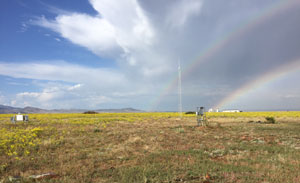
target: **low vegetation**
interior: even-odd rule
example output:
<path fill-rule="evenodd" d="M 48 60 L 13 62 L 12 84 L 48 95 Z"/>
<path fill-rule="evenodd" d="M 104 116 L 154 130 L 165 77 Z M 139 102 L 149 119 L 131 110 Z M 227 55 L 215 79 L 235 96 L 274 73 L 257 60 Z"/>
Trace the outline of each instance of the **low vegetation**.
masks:
<path fill-rule="evenodd" d="M 196 114 L 196 112 L 194 111 L 189 111 L 185 112 L 185 114 Z"/>
<path fill-rule="evenodd" d="M 85 111 L 87 112 L 83 112 L 83 114 L 97 114 L 97 112 L 93 111 Z"/>
<path fill-rule="evenodd" d="M 265 118 L 267 123 L 275 124 L 275 118 L 273 117 L 267 117 Z"/>
<path fill-rule="evenodd" d="M 32 177 L 43 174 L 54 176 L 34 181 L 43 182 L 162 182 L 269 182 L 275 183 L 290 182 L 300 182 L 300 112 L 244 112 L 242 113 L 206 113 L 210 124 L 205 127 L 197 127 L 195 114 L 184 114 L 182 119 L 175 113 L 102 113 L 90 115 L 82 114 L 35 114 L 29 115 L 29 123 L 10 124 L 10 115 L 0 115 L 0 182 L 12 182 L 16 180 L 22 182 L 33 182 Z M 249 121 L 266 121 L 266 123 L 249 123 Z"/>

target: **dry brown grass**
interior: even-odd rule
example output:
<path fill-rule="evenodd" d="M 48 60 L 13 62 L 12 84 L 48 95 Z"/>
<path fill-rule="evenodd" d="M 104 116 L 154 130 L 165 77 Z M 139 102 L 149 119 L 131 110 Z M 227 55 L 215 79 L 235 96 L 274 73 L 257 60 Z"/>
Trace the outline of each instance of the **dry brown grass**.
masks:
<path fill-rule="evenodd" d="M 15 128 L 42 127 L 44 131 L 40 137 L 41 142 L 37 148 L 31 151 L 30 155 L 24 156 L 19 160 L 5 154 L 0 155 L 1 166 L 0 173 L 0 180 L 8 182 L 8 176 L 21 176 L 23 182 L 31 182 L 28 176 L 51 172 L 58 174 L 58 178 L 41 180 L 41 182 L 265 182 L 298 182 L 300 175 L 300 133 L 300 121 L 296 118 L 277 119 L 278 124 L 269 124 L 247 123 L 251 120 L 257 121 L 261 118 L 233 118 L 211 117 L 208 127 L 197 127 L 195 118 L 186 116 L 181 121 L 174 117 L 162 117 L 154 118 L 146 117 L 137 118 L 134 122 L 120 121 L 108 123 L 105 128 L 101 123 L 79 124 L 71 124 L 72 117 L 58 120 L 54 123 L 45 121 L 33 120 L 27 125 L 18 124 L 14 126 L 10 125 L 8 121 L 0 120 L 0 128 Z"/>

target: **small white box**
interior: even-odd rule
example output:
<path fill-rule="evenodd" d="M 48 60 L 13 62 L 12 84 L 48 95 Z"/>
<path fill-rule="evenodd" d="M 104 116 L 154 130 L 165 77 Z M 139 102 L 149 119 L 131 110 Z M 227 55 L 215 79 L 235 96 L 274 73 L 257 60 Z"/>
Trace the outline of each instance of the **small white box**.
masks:
<path fill-rule="evenodd" d="M 23 115 L 16 115 L 16 121 L 23 121 Z"/>

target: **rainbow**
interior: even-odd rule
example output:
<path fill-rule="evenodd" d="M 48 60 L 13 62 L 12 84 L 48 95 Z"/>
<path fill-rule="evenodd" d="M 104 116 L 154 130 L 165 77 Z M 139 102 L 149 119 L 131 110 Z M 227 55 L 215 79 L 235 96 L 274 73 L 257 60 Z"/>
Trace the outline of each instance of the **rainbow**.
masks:
<path fill-rule="evenodd" d="M 216 105 L 212 108 L 217 108 L 221 109 L 224 106 L 236 100 L 240 97 L 251 91 L 252 91 L 259 87 L 271 82 L 288 74 L 299 70 L 300 68 L 300 60 L 296 60 L 294 61 L 288 63 L 290 64 L 286 64 L 283 66 L 281 66 L 271 71 L 266 73 L 247 83 L 237 89 L 229 95 L 223 99 Z"/>
<path fill-rule="evenodd" d="M 296 0 L 282 0 L 265 9 L 263 12 L 251 18 L 246 22 L 241 24 L 224 36 L 214 41 L 205 49 L 198 55 L 193 60 L 191 63 L 182 69 L 182 79 L 193 73 L 193 71 L 199 67 L 204 62 L 214 55 L 220 50 L 230 43 L 238 39 L 245 34 L 250 31 L 256 26 L 261 24 L 270 18 L 282 12 L 284 12 L 295 5 L 295 4 L 300 2 Z M 167 85 L 163 88 L 159 94 L 150 104 L 150 109 L 152 110 L 156 108 L 165 96 L 169 94 L 176 87 L 178 79 L 177 75 L 169 81 Z"/>

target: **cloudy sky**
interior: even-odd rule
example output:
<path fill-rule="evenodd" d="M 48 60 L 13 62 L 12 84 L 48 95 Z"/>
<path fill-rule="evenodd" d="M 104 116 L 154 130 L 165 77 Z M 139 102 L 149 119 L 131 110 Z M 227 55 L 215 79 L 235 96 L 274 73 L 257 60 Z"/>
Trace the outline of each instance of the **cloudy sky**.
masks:
<path fill-rule="evenodd" d="M 185 0 L 91 0 L 1 0 L 0 8 L 0 104 L 20 107 L 31 106 L 49 109 L 60 108 L 85 108 L 89 109 L 130 107 L 146 110 L 174 111 L 178 109 L 178 66 L 180 61 L 182 76 L 182 101 L 184 110 L 193 110 L 198 106 L 209 108 L 252 110 L 300 110 L 300 2 L 296 0 Z"/>

